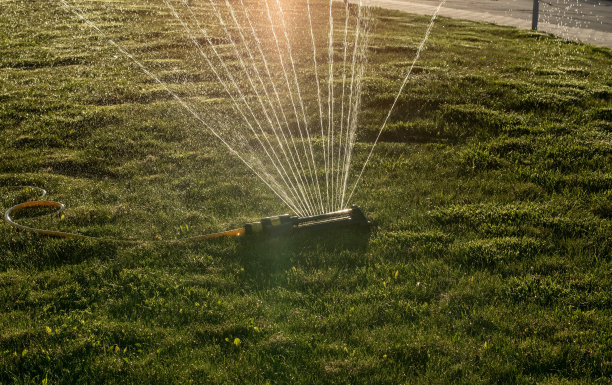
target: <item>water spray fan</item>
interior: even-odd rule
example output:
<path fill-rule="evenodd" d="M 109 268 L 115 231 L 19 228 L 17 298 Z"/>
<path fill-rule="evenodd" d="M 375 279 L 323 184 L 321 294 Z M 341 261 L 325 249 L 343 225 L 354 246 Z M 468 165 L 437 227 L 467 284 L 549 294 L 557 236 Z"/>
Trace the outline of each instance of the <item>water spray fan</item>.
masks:
<path fill-rule="evenodd" d="M 232 102 L 237 122 L 243 122 L 244 132 L 236 131 L 233 123 L 219 127 L 203 117 L 171 87 L 136 57 L 86 17 L 86 11 L 66 0 L 61 0 L 62 5 L 137 66 L 172 97 L 205 129 L 257 176 L 297 216 L 285 215 L 264 218 L 236 229 L 169 241 L 159 239 L 149 243 L 197 241 L 234 236 L 256 237 L 282 236 L 308 230 L 324 231 L 340 228 L 366 228 L 370 223 L 359 206 L 336 211 L 352 198 L 381 136 L 426 42 L 438 13 L 446 0 L 442 0 L 432 16 L 422 41 L 359 172 L 353 183 L 349 181 L 359 115 L 371 20 L 370 7 L 367 0 L 354 4 L 344 0 L 344 14 L 338 16 L 344 25 L 335 36 L 333 2 L 329 0 L 329 8 L 319 17 L 311 13 L 310 0 L 291 11 L 297 15 L 304 15 L 303 24 L 310 33 L 310 38 L 303 42 L 312 46 L 312 50 L 293 50 L 283 7 L 281 0 L 252 3 L 256 5 L 263 3 L 265 11 L 260 21 L 270 32 L 257 31 L 252 20 L 257 10 L 251 10 L 241 1 L 241 17 L 236 17 L 235 2 L 209 1 L 213 12 L 192 9 L 189 2 L 163 1 L 214 76 Z M 37 207 L 53 208 L 61 211 L 65 206 L 58 202 L 40 200 L 21 203 L 6 211 L 4 221 L 16 228 L 48 236 L 116 242 L 139 243 L 144 241 L 102 238 L 81 234 L 34 228 L 17 223 L 11 216 L 19 210 Z M 310 129 L 304 102 L 316 98 L 302 98 L 301 84 L 312 83 L 311 71 L 296 71 L 297 52 L 304 52 L 304 59 L 313 59 L 320 133 L 315 124 Z M 197 16 L 215 15 L 204 24 L 216 23 L 226 35 L 217 39 L 204 30 Z M 278 61 L 262 49 L 263 38 L 269 38 L 278 53 Z M 339 53 L 334 48 L 341 41 L 343 46 L 342 65 L 334 66 L 334 59 Z M 334 78 L 334 68 L 342 68 L 342 82 Z M 329 213 L 307 216 L 318 209 Z M 289 124 L 296 121 L 298 136 Z M 239 32 L 240 39 L 235 38 L 231 25 Z M 328 55 L 317 55 L 317 43 L 322 51 Z M 275 68 L 281 68 L 283 77 L 274 73 Z M 329 68 L 320 74 L 318 68 L 325 65 Z M 288 101 L 282 101 L 280 95 L 289 95 Z M 323 31 L 323 37 L 317 38 L 317 31 Z M 217 40 L 226 41 L 231 44 L 217 44 Z M 319 63 L 318 57 L 329 58 Z M 238 63 L 241 70 L 233 70 Z M 281 120 L 275 111 L 281 111 Z M 206 44 L 199 43 L 203 37 Z M 303 144 L 301 150 L 296 142 Z"/>

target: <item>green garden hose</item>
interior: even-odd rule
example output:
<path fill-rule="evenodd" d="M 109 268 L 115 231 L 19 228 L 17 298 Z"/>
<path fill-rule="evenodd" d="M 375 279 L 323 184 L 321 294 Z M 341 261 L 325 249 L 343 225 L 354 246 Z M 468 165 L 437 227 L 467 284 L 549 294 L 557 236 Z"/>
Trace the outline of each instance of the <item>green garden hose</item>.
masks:
<path fill-rule="evenodd" d="M 204 241 L 216 238 L 246 235 L 251 238 L 262 238 L 281 236 L 314 230 L 327 233 L 331 230 L 342 227 L 369 229 L 370 222 L 360 207 L 355 205 L 349 208 L 327 213 L 304 217 L 292 216 L 288 214 L 263 218 L 258 222 L 247 223 L 244 227 L 217 233 L 207 234 L 175 240 L 158 240 L 150 241 L 128 240 L 87 236 L 82 234 L 65 232 L 31 227 L 17 223 L 11 218 L 12 214 L 24 209 L 39 207 L 55 208 L 58 212 L 66 209 L 62 203 L 48 200 L 37 200 L 24 202 L 16 205 L 7 210 L 3 219 L 10 225 L 16 228 L 41 235 L 55 237 L 79 239 L 90 239 L 101 241 L 119 243 L 171 243 Z M 18 186 L 22 188 L 29 188 L 41 191 L 41 197 L 46 196 L 46 191 L 39 188 L 27 186 Z"/>
<path fill-rule="evenodd" d="M 71 233 L 45 229 L 36 228 L 23 225 L 16 222 L 12 219 L 12 215 L 21 210 L 38 207 L 42 207 L 55 208 L 59 212 L 65 209 L 65 205 L 59 202 L 47 200 L 39 200 L 35 201 L 29 201 L 18 204 L 8 209 L 4 215 L 4 221 L 15 228 L 45 236 L 76 239 L 91 239 L 105 242 L 122 243 L 167 243 L 190 242 L 198 242 L 223 237 L 240 236 L 245 233 L 245 228 L 240 228 L 217 233 L 201 235 L 175 240 L 156 240 L 152 241 L 130 240 L 125 240 L 110 238 L 96 237 L 75 233 Z M 31 186 L 8 186 L 11 188 L 27 188 L 40 191 L 41 193 L 40 198 L 46 196 L 47 192 L 42 188 Z"/>

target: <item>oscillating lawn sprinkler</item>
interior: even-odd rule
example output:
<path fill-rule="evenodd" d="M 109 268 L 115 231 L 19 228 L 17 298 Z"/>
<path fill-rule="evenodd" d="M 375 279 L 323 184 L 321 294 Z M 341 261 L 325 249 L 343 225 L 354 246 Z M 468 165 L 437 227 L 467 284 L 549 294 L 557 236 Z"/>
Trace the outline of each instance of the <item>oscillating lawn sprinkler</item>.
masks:
<path fill-rule="evenodd" d="M 245 235 L 250 236 L 276 236 L 297 233 L 304 230 L 323 231 L 346 227 L 350 227 L 367 228 L 370 223 L 359 206 L 354 205 L 349 209 L 313 216 L 305 217 L 292 216 L 288 214 L 272 217 L 267 217 L 262 219 L 258 222 L 248 223 L 244 226 Z"/>

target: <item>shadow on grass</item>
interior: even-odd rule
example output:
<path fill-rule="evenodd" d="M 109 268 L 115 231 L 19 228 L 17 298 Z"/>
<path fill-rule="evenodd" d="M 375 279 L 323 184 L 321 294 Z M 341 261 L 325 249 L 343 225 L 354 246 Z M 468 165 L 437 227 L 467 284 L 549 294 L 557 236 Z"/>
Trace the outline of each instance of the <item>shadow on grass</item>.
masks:
<path fill-rule="evenodd" d="M 303 264 L 318 268 L 326 266 L 343 267 L 359 263 L 352 258 L 346 258 L 347 255 L 364 255 L 370 238 L 370 229 L 361 227 L 353 226 L 349 227 L 323 231 L 305 230 L 299 233 L 281 237 L 250 239 L 245 239 L 238 248 L 238 254 L 241 264 L 245 270 L 245 278 L 252 281 L 259 287 L 266 287 L 279 284 L 284 278 L 286 270 L 297 264 Z"/>

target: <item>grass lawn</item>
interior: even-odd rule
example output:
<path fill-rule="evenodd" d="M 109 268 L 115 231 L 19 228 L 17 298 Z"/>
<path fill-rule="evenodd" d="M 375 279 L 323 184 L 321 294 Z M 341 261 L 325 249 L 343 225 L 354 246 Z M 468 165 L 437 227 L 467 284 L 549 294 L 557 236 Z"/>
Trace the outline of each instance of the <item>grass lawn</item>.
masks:
<path fill-rule="evenodd" d="M 149 244 L 125 245 L 38 237 L 0 224 L 0 383 L 435 383 L 608 384 L 612 375 L 612 50 L 563 41 L 541 33 L 442 18 L 434 26 L 430 40 L 403 93 L 351 203 L 362 205 L 374 223 L 369 234 L 306 235 L 255 242 L 236 238 L 193 244 Z M 68 205 L 62 215 L 20 219 L 24 223 L 96 236 L 151 240 L 166 240 L 239 227 L 245 222 L 288 211 L 274 194 L 184 111 L 172 97 L 96 33 L 52 0 L 0 0 L 0 186 L 33 185 L 48 189 L 50 198 Z M 194 102 L 211 121 L 240 122 L 223 108 L 230 103 L 160 1 L 88 1 L 86 13 L 113 39 L 129 49 L 178 94 Z M 379 9 L 370 41 L 353 171 L 358 172 L 411 62 L 430 18 Z M 29 191 L 0 187 L 2 209 L 36 196 Z M 314 2 L 315 13 L 324 10 L 324 2 Z M 314 98 L 312 86 L 303 90 L 307 98 Z"/>

